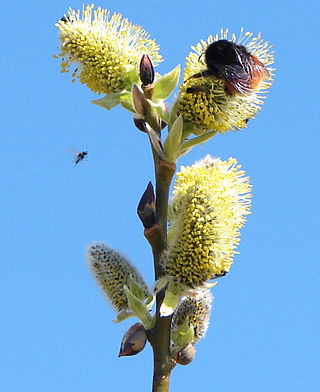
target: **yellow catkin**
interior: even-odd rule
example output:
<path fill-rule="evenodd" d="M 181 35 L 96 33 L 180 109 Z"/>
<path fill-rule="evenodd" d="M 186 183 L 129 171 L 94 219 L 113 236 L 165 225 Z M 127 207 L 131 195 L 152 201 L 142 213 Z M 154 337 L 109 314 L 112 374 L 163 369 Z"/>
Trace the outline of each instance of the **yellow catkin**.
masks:
<path fill-rule="evenodd" d="M 164 256 L 164 264 L 167 274 L 182 285 L 193 288 L 200 286 L 217 275 L 223 274 L 229 271 L 239 240 L 239 230 L 245 222 L 245 216 L 250 213 L 250 186 L 248 177 L 246 177 L 235 159 L 231 158 L 227 161 L 222 161 L 208 156 L 190 167 L 183 167 L 177 175 L 172 198 L 170 205 L 168 240 L 168 249 Z"/>
<path fill-rule="evenodd" d="M 244 95 L 236 94 L 231 95 L 226 93 L 224 80 L 211 77 L 192 78 L 193 75 L 203 72 L 207 69 L 203 55 L 208 45 L 221 39 L 228 39 L 228 30 L 222 30 L 220 36 L 216 35 L 215 37 L 209 36 L 206 41 L 202 40 L 197 45 L 192 47 L 192 52 L 187 55 L 183 78 L 185 82 L 181 84 L 178 107 L 178 114 L 181 114 L 185 122 L 190 123 L 197 127 L 200 131 L 204 132 L 211 130 L 217 131 L 223 133 L 231 129 L 235 130 L 245 127 L 248 120 L 254 117 L 263 102 L 264 95 L 272 83 L 272 73 L 273 69 L 269 67 L 275 61 L 271 50 L 271 46 L 261 38 L 260 34 L 254 37 L 252 33 L 241 31 L 240 37 L 237 41 L 235 34 L 232 34 L 230 41 L 245 46 L 249 53 L 253 55 L 265 66 L 269 73 L 269 77 L 260 83 L 258 87 L 249 94 Z M 196 92 L 187 92 L 191 88 L 195 88 Z M 200 85 L 202 87 L 197 90 Z"/>
<path fill-rule="evenodd" d="M 99 8 L 93 11 L 93 5 L 83 7 L 82 14 L 70 8 L 68 12 L 56 25 L 59 29 L 61 46 L 59 56 L 61 60 L 61 72 L 69 72 L 70 67 L 74 64 L 73 78 L 77 77 L 82 84 L 86 84 L 93 92 L 109 94 L 118 92 L 131 87 L 126 85 L 127 73 L 134 72 L 138 74 L 140 61 L 143 54 L 148 54 L 155 67 L 161 61 L 161 57 L 158 53 L 159 47 L 140 26 L 134 25 L 126 19 L 123 19 L 121 14 L 113 13 L 111 16 L 109 11 Z"/>

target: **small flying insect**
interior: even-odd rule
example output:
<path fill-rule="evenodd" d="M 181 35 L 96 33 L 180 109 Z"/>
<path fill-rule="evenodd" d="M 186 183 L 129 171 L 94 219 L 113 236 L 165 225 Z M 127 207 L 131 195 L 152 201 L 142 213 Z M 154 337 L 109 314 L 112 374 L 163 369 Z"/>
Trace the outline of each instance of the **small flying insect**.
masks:
<path fill-rule="evenodd" d="M 83 151 L 79 152 L 73 149 L 70 150 L 76 155 L 74 162 L 75 162 L 75 166 L 81 161 L 88 155 L 88 152 L 87 151 Z"/>
<path fill-rule="evenodd" d="M 207 69 L 193 75 L 188 79 L 204 77 L 206 78 L 213 77 L 220 79 L 225 80 L 226 84 L 226 92 L 231 95 L 237 93 L 241 95 L 246 95 L 250 93 L 263 81 L 271 76 L 263 64 L 259 61 L 257 57 L 249 53 L 245 46 L 239 45 L 227 40 L 218 40 L 208 45 L 204 53 L 205 61 Z M 196 93 L 204 91 L 200 86 L 187 88 L 187 93 Z"/>

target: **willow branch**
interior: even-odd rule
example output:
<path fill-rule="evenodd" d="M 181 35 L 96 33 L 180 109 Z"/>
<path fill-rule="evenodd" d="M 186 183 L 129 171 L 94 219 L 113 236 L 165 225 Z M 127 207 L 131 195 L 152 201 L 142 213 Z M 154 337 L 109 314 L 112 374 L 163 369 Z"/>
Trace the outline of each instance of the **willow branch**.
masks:
<path fill-rule="evenodd" d="M 175 171 L 175 165 L 160 160 L 154 148 L 152 146 L 155 167 L 156 189 L 156 210 L 157 224 L 151 228 L 145 230 L 145 235 L 151 245 L 154 259 L 155 279 L 156 280 L 163 276 L 164 272 L 161 263 L 161 256 L 167 245 L 167 224 L 168 202 L 170 185 Z M 157 294 L 156 301 L 156 321 L 155 326 L 152 330 L 147 331 L 148 339 L 153 349 L 154 361 L 153 392 L 167 392 L 169 389 L 170 374 L 175 364 L 170 355 L 170 333 L 171 317 L 160 317 L 160 307 L 164 297 L 163 290 Z"/>

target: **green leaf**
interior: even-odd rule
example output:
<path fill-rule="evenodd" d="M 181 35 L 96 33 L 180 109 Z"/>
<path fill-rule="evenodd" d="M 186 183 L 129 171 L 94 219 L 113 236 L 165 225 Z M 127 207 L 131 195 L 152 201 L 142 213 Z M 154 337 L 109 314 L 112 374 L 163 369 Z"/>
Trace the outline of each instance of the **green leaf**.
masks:
<path fill-rule="evenodd" d="M 175 120 L 177 119 L 178 115 L 177 110 L 178 112 L 179 101 L 176 99 L 170 110 L 168 121 L 168 129 L 170 130 Z"/>
<path fill-rule="evenodd" d="M 179 81 L 180 73 L 180 65 L 178 65 L 178 66 L 168 73 L 164 75 L 157 80 L 154 85 L 154 95 L 155 99 L 163 100 L 167 99 L 172 92 L 177 86 Z"/>
<path fill-rule="evenodd" d="M 173 331 L 171 337 L 173 342 L 175 346 L 175 352 L 179 351 L 181 349 L 194 340 L 194 329 L 192 325 L 189 325 L 189 318 L 187 317 L 183 323 L 184 324 L 181 324 L 177 330 Z"/>
<path fill-rule="evenodd" d="M 169 116 L 167 112 L 165 111 L 165 107 L 163 103 L 164 102 L 158 103 L 156 103 L 148 99 L 147 100 L 148 104 L 153 108 L 156 113 L 163 121 L 167 123 L 168 121 Z"/>
<path fill-rule="evenodd" d="M 168 285 L 169 281 L 168 276 L 163 276 L 155 282 L 155 286 L 153 291 L 154 293 L 158 293 Z"/>
<path fill-rule="evenodd" d="M 147 329 L 151 329 L 153 326 L 154 321 L 153 320 L 152 316 L 151 316 L 147 307 L 141 300 L 134 295 L 132 293 L 130 289 L 126 286 L 124 286 L 124 290 L 126 294 L 128 302 L 128 305 L 130 309 L 134 314 L 134 315 L 140 319 L 146 330 Z"/>
<path fill-rule="evenodd" d="M 136 297 L 141 300 L 143 300 L 145 299 L 145 295 L 143 290 L 134 280 L 131 274 L 130 276 L 130 290 L 132 294 Z"/>
<path fill-rule="evenodd" d="M 179 155 L 183 155 L 184 151 L 189 150 L 194 146 L 200 144 L 202 144 L 208 140 L 215 135 L 216 135 L 217 131 L 210 131 L 203 134 L 201 135 L 193 138 L 186 141 L 180 146 L 179 151 Z"/>
<path fill-rule="evenodd" d="M 179 115 L 173 124 L 164 143 L 164 149 L 167 157 L 170 162 L 175 163 L 179 155 L 179 148 L 181 144 L 181 140 L 183 129 L 183 119 L 181 115 Z"/>
<path fill-rule="evenodd" d="M 120 98 L 120 105 L 125 109 L 133 113 L 136 113 L 133 106 L 132 101 L 131 93 L 130 92 L 126 92 L 126 94 L 123 94 Z"/>
<path fill-rule="evenodd" d="M 139 70 L 133 67 L 131 65 L 130 68 L 126 73 L 124 77 L 124 82 L 127 90 L 131 90 L 133 84 L 135 83 L 139 84 L 140 83 Z"/>
<path fill-rule="evenodd" d="M 155 299 L 154 296 L 150 295 L 151 296 L 148 296 L 146 301 L 145 303 L 148 309 L 150 309 L 151 308 L 153 304 Z"/>
<path fill-rule="evenodd" d="M 165 297 L 160 308 L 160 313 L 161 317 L 167 317 L 171 315 L 174 311 L 178 304 L 181 297 L 181 293 L 179 288 L 175 283 L 171 282 L 170 282 L 167 289 L 166 288 Z"/>
<path fill-rule="evenodd" d="M 122 97 L 128 95 L 128 94 L 130 95 L 131 94 L 126 91 L 121 91 L 123 92 L 113 93 L 109 94 L 102 98 L 97 100 L 92 100 L 91 102 L 108 110 L 112 109 L 114 107 L 118 104 L 120 103 Z"/>
<path fill-rule="evenodd" d="M 120 311 L 117 315 L 117 316 L 116 320 L 113 320 L 114 323 L 120 323 L 122 321 L 134 316 L 134 315 L 131 311 L 125 310 Z"/>

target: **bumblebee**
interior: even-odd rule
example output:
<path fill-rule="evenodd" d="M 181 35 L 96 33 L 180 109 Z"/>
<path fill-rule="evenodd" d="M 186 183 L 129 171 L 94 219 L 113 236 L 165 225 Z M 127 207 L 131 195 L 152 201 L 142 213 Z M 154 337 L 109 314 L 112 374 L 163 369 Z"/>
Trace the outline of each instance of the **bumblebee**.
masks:
<path fill-rule="evenodd" d="M 246 95 L 252 92 L 261 82 L 269 77 L 269 73 L 263 64 L 259 61 L 257 57 L 249 53 L 247 49 L 243 46 L 239 45 L 227 40 L 218 40 L 208 45 L 204 53 L 204 56 L 207 69 L 193 75 L 188 79 L 204 77 L 206 78 L 213 77 L 219 79 L 225 80 L 226 92 L 231 95 L 234 94 Z M 187 93 L 196 93 L 202 91 L 201 86 L 187 88 Z"/>

